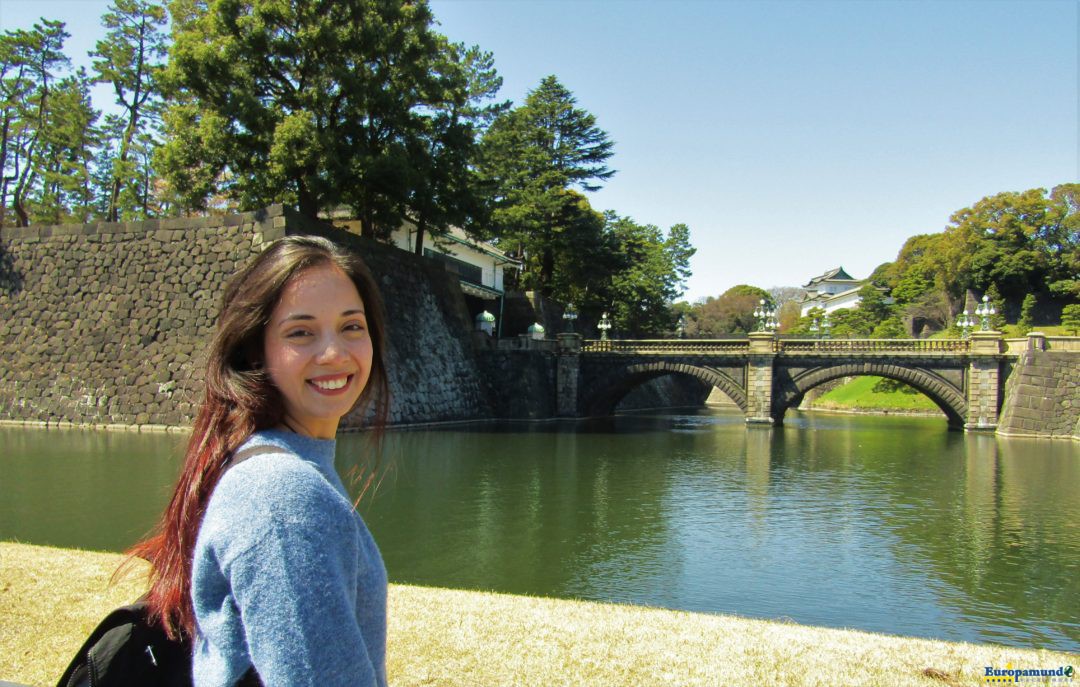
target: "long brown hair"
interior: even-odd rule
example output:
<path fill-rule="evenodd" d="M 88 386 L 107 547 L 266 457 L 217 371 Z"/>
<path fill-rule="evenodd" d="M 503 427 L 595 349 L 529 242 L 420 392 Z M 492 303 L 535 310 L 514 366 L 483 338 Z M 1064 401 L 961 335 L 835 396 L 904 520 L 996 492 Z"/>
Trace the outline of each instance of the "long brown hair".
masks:
<path fill-rule="evenodd" d="M 352 280 L 363 302 L 373 350 L 370 376 L 357 404 L 362 409 L 374 404 L 372 430 L 380 434 L 388 416 L 389 392 L 385 363 L 385 314 L 377 285 L 362 259 L 321 237 L 290 236 L 273 242 L 244 269 L 232 277 L 226 287 L 214 337 L 207 353 L 205 396 L 197 414 L 175 491 L 153 534 L 130 549 L 128 554 L 148 560 L 151 566 L 148 600 L 151 615 L 174 637 L 183 632 L 193 636 L 195 628 L 193 604 L 190 597 L 193 554 L 196 538 L 213 489 L 223 474 L 230 456 L 252 433 L 278 425 L 283 420 L 283 401 L 264 367 L 264 333 L 273 310 L 290 280 L 306 269 L 330 264 L 339 268 Z"/>

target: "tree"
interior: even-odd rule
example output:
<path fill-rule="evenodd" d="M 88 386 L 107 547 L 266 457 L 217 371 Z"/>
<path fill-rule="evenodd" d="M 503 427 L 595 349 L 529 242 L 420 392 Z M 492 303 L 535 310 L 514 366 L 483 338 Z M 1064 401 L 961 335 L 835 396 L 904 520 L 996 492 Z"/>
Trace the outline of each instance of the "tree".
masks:
<path fill-rule="evenodd" d="M 685 279 L 690 276 L 689 260 L 696 251 L 689 243 L 689 228 L 681 224 L 673 226 L 666 237 L 660 229 L 653 225 L 641 225 L 626 217 L 620 218 L 610 212 L 607 217 L 608 230 L 615 240 L 615 247 L 622 264 L 611 277 L 610 296 L 615 323 L 619 330 L 637 337 L 665 334 L 673 329 L 678 317 L 671 304 L 682 292 Z"/>
<path fill-rule="evenodd" d="M 873 338 L 891 339 L 906 338 L 907 334 L 902 321 L 899 317 L 892 316 L 883 320 L 875 326 L 870 335 Z"/>
<path fill-rule="evenodd" d="M 1026 294 L 1070 293 L 1076 273 L 1075 267 L 1080 264 L 1080 206 L 1076 203 L 1080 192 L 1080 184 L 1064 184 L 1053 189 L 1049 195 L 1042 189 L 1031 189 L 1020 193 L 1008 192 L 986 197 L 973 205 L 954 214 L 945 234 L 964 233 L 970 237 L 967 241 L 970 270 L 968 281 L 975 289 L 986 289 L 992 283 L 996 284 L 1004 298 L 1003 306 L 1015 308 Z"/>
<path fill-rule="evenodd" d="M 97 130 L 95 124 L 99 114 L 92 106 L 89 92 L 91 83 L 84 69 L 80 69 L 75 75 L 66 77 L 58 81 L 47 102 L 44 125 L 39 132 L 38 156 L 33 163 L 34 180 L 25 198 L 24 206 L 31 223 L 54 224 L 89 221 L 92 211 L 94 192 L 91 171 L 93 149 L 97 144 Z"/>
<path fill-rule="evenodd" d="M 527 96 L 524 104 L 505 113 L 494 121 L 482 140 L 479 168 L 480 177 L 493 188 L 494 206 L 493 215 L 494 235 L 500 246 L 526 261 L 525 284 L 548 295 L 552 293 L 557 255 L 568 240 L 574 226 L 562 222 L 571 189 L 595 190 L 615 173 L 606 166 L 614 148 L 606 133 L 596 126 L 594 116 L 576 106 L 576 98 L 553 76 L 548 76 Z"/>
<path fill-rule="evenodd" d="M 477 153 L 478 134 L 488 126 L 493 118 L 507 107 L 508 103 L 487 103 L 496 97 L 502 81 L 495 70 L 493 56 L 475 46 L 467 49 L 461 44 L 448 44 L 440 52 L 442 59 L 438 68 L 439 97 L 436 106 L 419 115 L 420 135 L 411 139 L 409 191 L 402 214 L 417 226 L 414 253 L 422 255 L 425 235 L 429 227 L 446 229 L 453 224 L 471 233 L 480 234 L 488 214 L 484 189 L 472 167 Z"/>
<path fill-rule="evenodd" d="M 167 51 L 167 38 L 162 29 L 167 22 L 165 7 L 147 0 L 114 0 L 101 21 L 108 30 L 104 39 L 98 42 L 90 56 L 100 58 L 93 63 L 97 83 L 112 84 L 122 115 L 109 115 L 105 124 L 115 144 L 111 148 L 113 152 L 106 161 L 109 171 L 105 217 L 107 221 L 119 221 L 121 214 L 133 213 L 144 218 L 150 215 L 148 188 L 150 172 L 144 164 L 149 158 L 147 151 L 155 145 L 153 134 L 159 124 L 161 104 L 159 81 Z"/>
<path fill-rule="evenodd" d="M 1020 317 L 1017 323 L 1017 327 L 1021 335 L 1025 335 L 1034 328 L 1034 313 L 1036 305 L 1036 295 L 1028 293 L 1023 299 Z"/>
<path fill-rule="evenodd" d="M 0 199 L 6 207 L 9 196 L 18 226 L 27 226 L 30 221 L 28 202 L 52 160 L 44 157 L 42 152 L 48 145 L 52 127 L 59 122 L 57 108 L 50 102 L 60 77 L 59 72 L 70 66 L 70 61 L 63 53 L 63 41 L 69 36 L 62 22 L 44 20 L 29 31 L 18 30 L 5 33 L 0 56 L 4 61 L 0 68 L 4 76 L 4 138 L 1 152 L 3 176 Z"/>
<path fill-rule="evenodd" d="M 1062 311 L 1061 321 L 1061 325 L 1069 331 L 1075 337 L 1080 329 L 1080 304 L 1071 304 L 1065 306 Z"/>
<path fill-rule="evenodd" d="M 167 141 L 155 159 L 173 189 L 191 208 L 204 209 L 210 196 L 219 189 L 246 210 L 277 202 L 293 204 L 308 218 L 344 203 L 353 209 L 367 237 L 398 227 L 409 196 L 411 152 L 423 148 L 424 115 L 447 101 L 439 73 L 445 41 L 432 30 L 432 17 L 426 1 L 398 2 L 387 0 L 324 0 L 313 2 L 281 2 L 277 0 L 178 0 L 172 5 L 174 40 L 163 79 L 171 103 L 164 116 Z"/>
<path fill-rule="evenodd" d="M 995 283 L 991 283 L 984 294 L 988 299 L 987 303 L 994 308 L 995 314 L 989 317 L 989 326 L 992 331 L 1003 331 L 1007 323 L 1004 311 L 1004 304 L 999 291 Z"/>
<path fill-rule="evenodd" d="M 718 297 L 710 297 L 695 306 L 687 327 L 687 335 L 696 338 L 714 338 L 726 335 L 753 332 L 757 326 L 757 318 L 753 315 L 763 299 L 769 306 L 773 305 L 769 293 L 760 288 L 748 285 L 738 285 L 729 289 Z"/>
<path fill-rule="evenodd" d="M 858 309 L 863 312 L 869 322 L 874 326 L 880 323 L 892 315 L 892 308 L 887 302 L 880 289 L 871 283 L 867 283 L 860 288 L 858 293 L 860 298 Z"/>
<path fill-rule="evenodd" d="M 0 108 L 0 226 L 4 226 L 5 213 L 8 203 L 9 186 L 18 176 L 20 170 L 19 161 L 23 151 L 21 147 L 25 130 L 28 113 L 25 108 L 36 86 L 33 56 L 39 48 L 39 30 L 36 26 L 34 32 L 19 30 L 5 32 L 0 38 Z"/>

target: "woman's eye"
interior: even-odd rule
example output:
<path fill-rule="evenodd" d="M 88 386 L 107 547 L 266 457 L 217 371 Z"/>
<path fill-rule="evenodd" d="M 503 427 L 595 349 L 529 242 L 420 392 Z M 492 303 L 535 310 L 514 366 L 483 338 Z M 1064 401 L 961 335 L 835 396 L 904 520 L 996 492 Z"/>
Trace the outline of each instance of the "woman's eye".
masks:
<path fill-rule="evenodd" d="M 358 323 L 350 323 L 345 326 L 346 331 L 360 332 L 365 331 L 366 328 L 364 324 Z"/>
<path fill-rule="evenodd" d="M 311 335 L 307 330 L 294 330 L 286 333 L 286 338 L 301 338 Z"/>

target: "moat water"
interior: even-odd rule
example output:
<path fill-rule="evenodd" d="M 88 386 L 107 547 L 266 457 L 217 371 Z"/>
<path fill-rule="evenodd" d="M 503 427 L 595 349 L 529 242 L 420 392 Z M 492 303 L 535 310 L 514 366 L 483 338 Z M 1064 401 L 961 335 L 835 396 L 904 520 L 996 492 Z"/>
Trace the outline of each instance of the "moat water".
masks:
<path fill-rule="evenodd" d="M 853 416 L 790 412 L 781 429 L 746 428 L 736 412 L 704 410 L 679 414 L 632 414 L 598 422 L 473 425 L 387 433 L 380 486 L 359 507 L 381 547 L 392 582 L 631 603 L 925 637 L 1080 651 L 1080 444 L 949 433 L 943 419 Z M 184 436 L 0 428 L 0 539 L 119 552 L 150 528 L 166 502 L 182 448 Z M 365 434 L 340 437 L 337 462 L 344 476 L 370 454 Z"/>

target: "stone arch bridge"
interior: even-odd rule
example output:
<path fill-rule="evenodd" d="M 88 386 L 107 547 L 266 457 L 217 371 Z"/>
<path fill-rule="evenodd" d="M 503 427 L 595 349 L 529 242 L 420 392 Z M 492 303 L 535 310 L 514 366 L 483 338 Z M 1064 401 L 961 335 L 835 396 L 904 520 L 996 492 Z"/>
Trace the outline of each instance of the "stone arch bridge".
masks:
<path fill-rule="evenodd" d="M 629 390 L 655 377 L 674 373 L 693 376 L 725 392 L 744 413 L 748 424 L 781 424 L 788 409 L 799 405 L 807 391 L 836 378 L 860 375 L 874 375 L 903 381 L 927 395 L 944 412 L 951 427 L 975 431 L 995 431 L 1009 365 L 999 332 L 978 332 L 966 340 L 780 340 L 770 333 L 753 333 L 748 339 L 724 340 L 584 341 L 576 334 L 560 334 L 558 348 L 557 408 L 560 416 L 585 417 L 611 414 L 619 401 Z"/>

